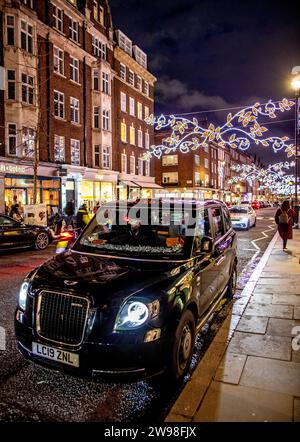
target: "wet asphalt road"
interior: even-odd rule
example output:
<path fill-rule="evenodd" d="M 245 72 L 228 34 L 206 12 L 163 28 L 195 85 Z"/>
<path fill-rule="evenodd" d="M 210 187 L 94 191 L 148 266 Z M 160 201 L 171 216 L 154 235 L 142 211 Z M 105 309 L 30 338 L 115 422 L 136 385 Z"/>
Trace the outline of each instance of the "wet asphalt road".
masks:
<path fill-rule="evenodd" d="M 84 380 L 48 370 L 27 362 L 16 349 L 13 328 L 13 319 L 17 293 L 23 277 L 33 268 L 40 264 L 53 254 L 55 248 L 52 246 L 44 252 L 26 251 L 20 253 L 12 252 L 0 255 L 0 326 L 6 329 L 6 351 L 0 351 L 0 421 L 12 422 L 21 421 L 60 421 L 145 422 L 161 422 L 180 392 L 186 380 L 175 387 L 154 386 L 145 381 L 130 383 L 118 383 Z M 275 226 L 273 222 L 274 209 L 263 209 L 257 212 L 257 227 L 248 231 L 238 232 L 239 279 L 237 297 L 275 232 Z M 205 352 L 229 311 L 231 306 L 227 303 L 215 316 L 198 337 L 192 364 L 192 370 Z"/>

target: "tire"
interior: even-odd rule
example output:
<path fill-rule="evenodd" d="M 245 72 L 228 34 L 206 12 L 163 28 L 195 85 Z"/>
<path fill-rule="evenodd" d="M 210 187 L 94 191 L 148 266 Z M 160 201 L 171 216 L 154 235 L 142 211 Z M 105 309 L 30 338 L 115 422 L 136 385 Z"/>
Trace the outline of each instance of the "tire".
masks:
<path fill-rule="evenodd" d="M 247 230 L 247 232 L 250 228 L 250 221 L 248 221 L 248 224 L 245 230 Z"/>
<path fill-rule="evenodd" d="M 48 236 L 46 232 L 40 232 L 35 239 L 35 241 L 34 246 L 36 250 L 43 250 L 47 248 L 49 244 L 50 241 Z"/>
<path fill-rule="evenodd" d="M 169 365 L 167 369 L 167 376 L 169 380 L 174 382 L 180 379 L 188 372 L 190 365 L 195 343 L 195 319 L 193 314 L 190 310 L 186 310 L 183 314 L 176 329 L 175 334 L 174 340 L 172 345 Z"/>
<path fill-rule="evenodd" d="M 253 227 L 256 227 L 256 217 L 255 219 L 255 223 L 254 221 Z"/>
<path fill-rule="evenodd" d="M 237 278 L 237 267 L 235 263 L 228 283 L 228 288 L 224 296 L 227 299 L 232 299 L 236 290 Z"/>

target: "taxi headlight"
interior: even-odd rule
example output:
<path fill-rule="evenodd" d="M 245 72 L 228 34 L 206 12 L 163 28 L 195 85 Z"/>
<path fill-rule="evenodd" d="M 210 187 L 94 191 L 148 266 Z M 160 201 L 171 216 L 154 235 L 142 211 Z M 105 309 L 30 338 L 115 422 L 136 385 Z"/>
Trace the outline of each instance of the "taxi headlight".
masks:
<path fill-rule="evenodd" d="M 145 302 L 133 300 L 125 303 L 121 308 L 119 312 L 116 320 L 114 329 L 118 331 L 123 330 L 128 330 L 140 327 L 142 325 L 147 322 L 147 320 L 152 318 L 158 315 L 159 311 L 159 301 L 155 301 L 147 304 Z"/>
<path fill-rule="evenodd" d="M 23 310 L 27 309 L 26 308 L 27 294 L 28 296 L 29 283 L 28 281 L 24 281 L 21 286 L 19 293 L 18 301 L 19 307 Z"/>

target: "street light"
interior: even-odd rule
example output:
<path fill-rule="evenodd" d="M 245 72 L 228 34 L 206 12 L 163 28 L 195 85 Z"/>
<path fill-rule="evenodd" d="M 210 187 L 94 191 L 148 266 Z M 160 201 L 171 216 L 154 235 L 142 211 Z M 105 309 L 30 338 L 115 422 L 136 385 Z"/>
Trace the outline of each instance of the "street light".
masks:
<path fill-rule="evenodd" d="M 291 85 L 295 93 L 295 202 L 294 207 L 296 214 L 296 228 L 299 228 L 298 221 L 299 216 L 298 193 L 298 147 L 299 141 L 298 143 L 299 133 L 299 101 L 300 79 L 300 66 L 295 66 L 292 71 L 292 75 L 295 75 L 291 83 Z"/>

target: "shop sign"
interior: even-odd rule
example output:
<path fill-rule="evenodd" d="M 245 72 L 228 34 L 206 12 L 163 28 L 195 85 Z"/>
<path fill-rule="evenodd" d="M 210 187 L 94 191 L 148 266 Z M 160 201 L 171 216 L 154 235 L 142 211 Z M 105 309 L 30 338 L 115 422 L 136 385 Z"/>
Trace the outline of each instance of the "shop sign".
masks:
<path fill-rule="evenodd" d="M 102 181 L 104 177 L 103 175 L 96 174 L 95 177 L 96 180 Z"/>
<path fill-rule="evenodd" d="M 46 227 L 47 225 L 47 205 L 45 204 L 37 204 L 35 205 L 24 205 L 24 221 L 26 224 L 42 226 Z"/>
<path fill-rule="evenodd" d="M 0 163 L 0 172 L 8 173 L 25 174 L 26 172 L 26 167 L 10 164 L 6 164 Z"/>

